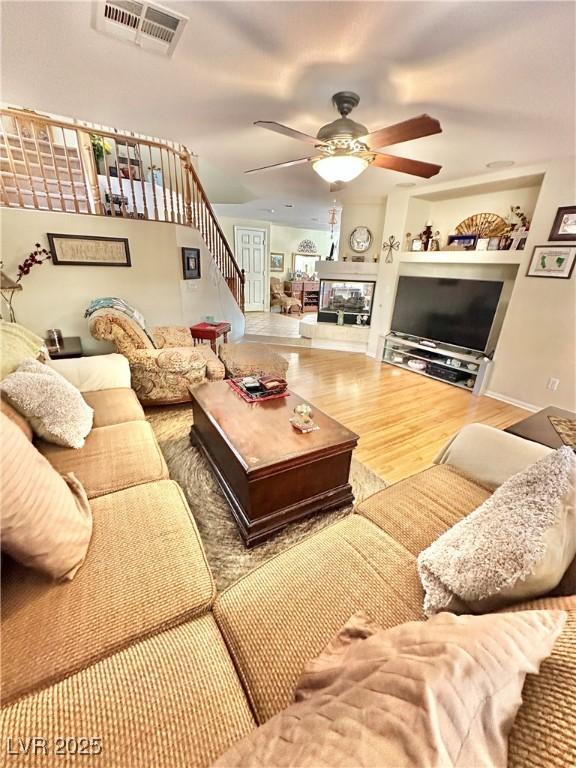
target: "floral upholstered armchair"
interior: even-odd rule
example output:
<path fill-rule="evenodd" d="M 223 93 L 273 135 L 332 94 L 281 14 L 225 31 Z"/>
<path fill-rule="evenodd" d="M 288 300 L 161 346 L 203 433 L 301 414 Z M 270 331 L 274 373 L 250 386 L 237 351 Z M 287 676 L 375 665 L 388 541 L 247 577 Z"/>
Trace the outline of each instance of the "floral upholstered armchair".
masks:
<path fill-rule="evenodd" d="M 89 318 L 91 335 L 96 339 L 110 341 L 115 345 L 117 351 L 126 357 L 130 365 L 132 386 L 141 402 L 146 405 L 155 405 L 185 402 L 191 399 L 189 387 L 211 380 L 224 379 L 224 365 L 207 345 L 194 346 L 189 329 L 184 326 L 165 326 L 146 329 L 141 314 L 120 300 L 115 299 L 110 306 L 102 306 L 103 299 L 92 302 L 85 315 Z"/>
<path fill-rule="evenodd" d="M 283 291 L 282 282 L 278 277 L 270 277 L 270 303 L 271 307 L 276 306 L 280 306 L 282 312 L 289 312 L 296 307 L 298 312 L 301 312 L 302 307 L 301 302 L 297 299 L 289 296 Z"/>

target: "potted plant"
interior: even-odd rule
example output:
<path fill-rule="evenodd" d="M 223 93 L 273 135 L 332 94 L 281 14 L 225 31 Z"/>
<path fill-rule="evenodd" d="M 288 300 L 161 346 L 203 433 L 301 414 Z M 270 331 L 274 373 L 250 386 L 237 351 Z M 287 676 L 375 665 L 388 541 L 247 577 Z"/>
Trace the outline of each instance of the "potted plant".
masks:
<path fill-rule="evenodd" d="M 111 154 L 112 150 L 111 146 L 109 143 L 103 136 L 95 134 L 90 134 L 90 138 L 93 152 L 96 162 L 98 172 L 104 172 L 100 164 L 106 154 Z"/>

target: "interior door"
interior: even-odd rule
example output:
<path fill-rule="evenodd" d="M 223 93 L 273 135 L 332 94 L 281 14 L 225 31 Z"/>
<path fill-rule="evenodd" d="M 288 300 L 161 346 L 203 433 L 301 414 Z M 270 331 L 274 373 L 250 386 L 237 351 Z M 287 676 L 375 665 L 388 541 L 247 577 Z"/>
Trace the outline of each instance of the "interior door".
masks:
<path fill-rule="evenodd" d="M 235 249 L 236 259 L 240 266 L 245 272 L 245 311 L 261 311 L 265 310 L 266 298 L 265 287 L 267 283 L 266 267 L 267 263 L 266 254 L 266 230 L 257 228 L 235 227 Z"/>

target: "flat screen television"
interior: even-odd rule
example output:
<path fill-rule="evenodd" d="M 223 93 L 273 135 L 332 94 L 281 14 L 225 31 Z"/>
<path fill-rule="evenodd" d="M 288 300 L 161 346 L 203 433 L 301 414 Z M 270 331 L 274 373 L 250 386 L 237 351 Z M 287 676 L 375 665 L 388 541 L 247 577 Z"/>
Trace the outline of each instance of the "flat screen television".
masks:
<path fill-rule="evenodd" d="M 503 286 L 501 281 L 400 276 L 398 284 L 391 327 L 392 331 L 480 351 L 485 351 Z"/>

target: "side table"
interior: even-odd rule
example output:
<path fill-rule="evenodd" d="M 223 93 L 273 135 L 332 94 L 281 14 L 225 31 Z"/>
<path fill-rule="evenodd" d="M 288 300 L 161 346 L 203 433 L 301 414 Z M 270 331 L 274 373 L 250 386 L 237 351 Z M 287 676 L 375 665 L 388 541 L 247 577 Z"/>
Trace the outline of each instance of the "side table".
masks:
<path fill-rule="evenodd" d="M 555 449 L 562 447 L 564 443 L 549 420 L 547 416 L 555 416 L 561 418 L 576 419 L 576 414 L 570 411 L 551 406 L 549 406 L 529 417 L 508 427 L 504 431 L 515 435 L 547 446 Z"/>
<path fill-rule="evenodd" d="M 224 339 L 224 343 L 227 343 L 229 333 L 231 329 L 231 325 L 227 322 L 223 322 L 216 324 L 212 324 L 204 322 L 190 327 L 190 331 L 195 345 L 204 341 L 209 341 L 213 351 L 217 354 L 217 339 L 222 335 Z"/>
<path fill-rule="evenodd" d="M 50 347 L 52 341 L 45 340 L 49 350 L 50 358 L 54 360 L 60 359 L 77 358 L 82 357 L 83 353 L 82 343 L 80 337 L 64 337 L 57 350 Z"/>

